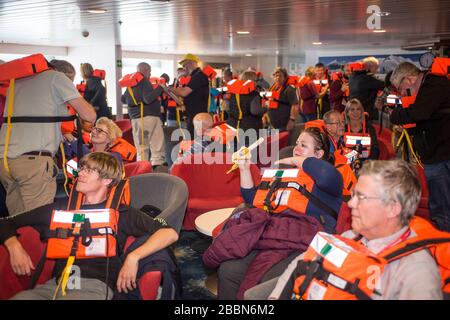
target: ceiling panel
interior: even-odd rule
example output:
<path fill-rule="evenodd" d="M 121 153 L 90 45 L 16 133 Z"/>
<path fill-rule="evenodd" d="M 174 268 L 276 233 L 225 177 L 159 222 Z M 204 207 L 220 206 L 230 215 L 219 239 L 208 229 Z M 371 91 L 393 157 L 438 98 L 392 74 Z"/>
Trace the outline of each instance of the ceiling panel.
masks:
<path fill-rule="evenodd" d="M 305 50 L 316 48 L 311 42 L 318 41 L 323 43 L 320 50 L 330 50 L 354 48 L 371 48 L 377 46 L 393 48 L 413 42 L 430 39 L 450 37 L 450 1 L 388 0 L 384 1 L 314 0 L 303 1 L 233 0 L 172 0 L 168 3 L 143 0 L 117 1 L 82 1 L 66 0 L 48 1 L 40 0 L 6 1 L 0 0 L 0 41 L 10 43 L 69 46 L 120 43 L 124 49 L 168 53 L 181 53 L 190 52 L 213 55 L 272 54 L 277 50 L 282 54 L 302 55 Z M 366 21 L 369 16 L 366 12 L 368 6 L 375 3 L 379 5 L 382 11 L 391 12 L 389 16 L 381 17 L 381 27 L 388 32 L 375 34 L 367 28 Z M 87 13 L 88 8 L 104 8 L 108 12 L 101 14 Z M 236 30 L 249 30 L 250 35 L 237 35 Z M 80 33 L 85 30 L 89 31 L 89 37 L 85 38 Z"/>

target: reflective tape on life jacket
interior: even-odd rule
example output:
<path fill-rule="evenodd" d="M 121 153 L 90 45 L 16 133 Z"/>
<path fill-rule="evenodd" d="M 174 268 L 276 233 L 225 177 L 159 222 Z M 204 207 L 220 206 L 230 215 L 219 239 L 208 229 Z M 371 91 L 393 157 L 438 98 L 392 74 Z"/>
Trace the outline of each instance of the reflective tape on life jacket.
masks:
<path fill-rule="evenodd" d="M 102 80 L 105 80 L 106 73 L 105 70 L 98 69 L 94 69 L 92 75 L 92 77 L 94 77 L 98 78 Z"/>
<path fill-rule="evenodd" d="M 127 87 L 133 87 L 135 86 L 143 80 L 144 78 L 143 74 L 139 72 L 135 72 L 135 73 L 125 75 L 119 80 L 119 84 L 122 88 Z"/>
<path fill-rule="evenodd" d="M 270 213 L 279 213 L 287 209 L 290 209 L 300 214 L 306 214 L 306 209 L 309 203 L 312 202 L 323 211 L 336 219 L 338 214 L 331 208 L 311 193 L 314 186 L 314 180 L 301 169 L 266 169 L 263 174 L 261 181 L 253 201 L 255 207 L 261 208 Z M 322 217 L 322 223 L 326 223 Z"/>
<path fill-rule="evenodd" d="M 371 140 L 371 138 L 370 134 L 366 133 L 356 133 L 346 132 L 344 135 L 344 144 L 346 147 L 352 149 L 359 148 L 362 150 L 357 150 L 360 154 L 360 158 L 369 158 L 370 154 Z"/>
<path fill-rule="evenodd" d="M 244 80 L 233 79 L 228 82 L 226 88 L 227 88 L 226 92 L 229 94 L 249 94 L 257 89 L 254 81 L 250 80 L 242 81 Z"/>
<path fill-rule="evenodd" d="M 225 123 L 223 123 L 212 128 L 207 134 L 214 141 L 216 141 L 222 144 L 226 144 L 233 141 L 237 134 L 237 129 Z"/>
<path fill-rule="evenodd" d="M 322 88 L 323 87 L 327 85 L 328 85 L 328 80 L 326 79 L 314 79 L 313 82 L 316 87 L 317 92 L 321 92 Z"/>
<path fill-rule="evenodd" d="M 114 152 L 119 153 L 124 161 L 129 162 L 133 161 L 135 158 L 137 152 L 135 147 L 127 141 L 122 138 L 117 138 L 111 146 L 106 150 L 104 151 L 110 152 Z"/>
<path fill-rule="evenodd" d="M 81 259 L 101 257 L 112 257 L 116 255 L 116 242 L 115 238 L 117 234 L 118 212 L 114 209 L 101 209 L 97 210 L 75 210 L 71 211 L 55 210 L 53 212 L 50 224 L 50 236 L 48 240 L 47 258 L 52 259 L 63 259 L 75 254 L 75 259 Z M 75 238 L 78 245 L 73 250 Z"/>
<path fill-rule="evenodd" d="M 128 180 L 121 180 L 118 185 L 111 188 L 105 207 L 105 209 L 91 210 L 79 210 L 83 202 L 84 195 L 76 190 L 76 183 L 73 187 L 69 199 L 66 211 L 58 210 L 53 211 L 49 230 L 45 236 L 48 240 L 46 254 L 47 258 L 54 259 L 60 259 L 67 258 L 67 262 L 60 279 L 54 294 L 55 299 L 60 287 L 63 297 L 66 293 L 65 290 L 75 259 L 83 259 L 103 257 L 112 257 L 116 256 L 116 238 L 118 231 L 118 222 L 119 216 L 118 209 L 121 204 L 129 204 L 129 187 Z"/>
<path fill-rule="evenodd" d="M 375 290 L 379 286 L 380 277 L 388 264 L 401 258 L 424 249 L 428 249 L 438 265 L 441 276 L 442 291 L 448 293 L 450 289 L 450 257 L 449 253 L 450 247 L 450 233 L 438 231 L 427 221 L 418 217 L 413 217 L 410 224 L 410 228 L 386 248 L 376 255 L 366 248 L 361 242 L 336 235 L 332 235 L 322 232 L 317 234 L 306 251 L 303 260 L 299 262 L 293 275 L 295 279 L 294 291 L 296 298 L 312 300 L 340 300 L 371 299 L 374 294 L 382 295 Z M 412 232 L 417 235 L 411 236 Z"/>
<path fill-rule="evenodd" d="M 13 60 L 0 65 L 0 83 L 9 84 L 10 79 L 19 79 L 31 76 L 44 71 L 49 70 L 49 66 L 45 57 L 41 54 L 35 54 L 22 58 Z"/>

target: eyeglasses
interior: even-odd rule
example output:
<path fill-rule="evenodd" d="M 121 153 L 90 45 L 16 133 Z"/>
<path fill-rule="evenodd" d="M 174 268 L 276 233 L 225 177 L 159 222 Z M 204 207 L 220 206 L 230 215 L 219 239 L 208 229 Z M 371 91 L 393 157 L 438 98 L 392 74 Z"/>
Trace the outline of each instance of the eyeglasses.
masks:
<path fill-rule="evenodd" d="M 339 121 L 337 122 L 332 122 L 326 123 L 330 125 L 336 125 L 334 124 L 340 125 L 338 124 L 344 125 L 347 123 L 344 121 Z"/>
<path fill-rule="evenodd" d="M 351 194 L 351 199 L 355 198 L 356 197 L 358 204 L 366 200 L 377 199 L 382 199 L 379 197 L 372 197 L 366 196 L 358 192 L 356 192 L 353 190 Z"/>
<path fill-rule="evenodd" d="M 100 134 L 101 133 L 106 134 L 104 135 L 108 135 L 108 132 L 98 127 L 93 127 L 92 130 L 95 131 Z"/>
<path fill-rule="evenodd" d="M 91 168 L 87 166 L 80 166 L 78 170 L 78 174 L 84 171 L 85 172 L 88 174 L 90 174 L 94 172 L 98 172 L 98 169 L 94 168 Z"/>

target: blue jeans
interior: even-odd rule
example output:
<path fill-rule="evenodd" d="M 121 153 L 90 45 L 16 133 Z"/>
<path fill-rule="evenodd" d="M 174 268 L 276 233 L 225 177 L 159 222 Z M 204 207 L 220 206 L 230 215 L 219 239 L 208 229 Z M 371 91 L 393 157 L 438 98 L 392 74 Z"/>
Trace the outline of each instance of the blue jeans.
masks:
<path fill-rule="evenodd" d="M 450 160 L 425 166 L 425 174 L 429 190 L 429 207 L 431 219 L 439 229 L 450 232 Z"/>

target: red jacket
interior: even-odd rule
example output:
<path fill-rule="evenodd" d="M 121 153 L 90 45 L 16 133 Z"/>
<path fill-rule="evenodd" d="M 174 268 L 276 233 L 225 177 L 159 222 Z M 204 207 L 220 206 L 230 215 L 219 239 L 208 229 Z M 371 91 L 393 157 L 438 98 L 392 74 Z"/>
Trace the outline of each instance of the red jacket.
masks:
<path fill-rule="evenodd" d="M 203 262 L 207 267 L 216 268 L 224 261 L 246 257 L 253 250 L 260 250 L 247 269 L 246 274 L 237 294 L 237 299 L 243 299 L 243 295 L 246 290 L 258 284 L 267 271 L 274 265 L 287 257 L 295 251 L 303 252 L 307 249 L 315 234 L 323 229 L 320 223 L 313 217 L 292 212 L 286 211 L 282 214 L 271 215 L 258 208 L 241 210 L 230 217 L 222 231 L 203 255 Z"/>
<path fill-rule="evenodd" d="M 313 82 L 311 82 L 313 81 L 309 82 L 304 86 L 300 88 L 300 96 L 303 101 L 302 109 L 302 113 L 305 114 L 315 114 L 316 112 L 316 96 L 318 93 L 316 88 Z"/>

